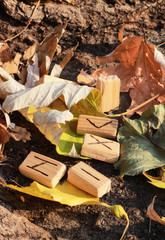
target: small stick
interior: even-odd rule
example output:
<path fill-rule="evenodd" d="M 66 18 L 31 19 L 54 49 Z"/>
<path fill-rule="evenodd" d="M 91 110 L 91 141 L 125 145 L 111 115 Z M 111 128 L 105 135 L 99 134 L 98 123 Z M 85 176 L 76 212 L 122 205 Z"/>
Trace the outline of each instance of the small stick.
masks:
<path fill-rule="evenodd" d="M 101 211 L 98 215 L 95 221 L 95 222 L 92 227 L 94 228 L 95 227 L 102 224 L 104 216 L 104 212 Z"/>
<path fill-rule="evenodd" d="M 150 218 L 149 225 L 149 235 L 151 232 L 151 224 L 152 220 Z"/>
<path fill-rule="evenodd" d="M 165 44 L 165 42 L 164 42 L 160 44 L 156 47 L 158 48 L 163 45 Z"/>
<path fill-rule="evenodd" d="M 28 22 L 25 28 L 20 32 L 14 36 L 5 40 L 5 43 L 14 39 L 20 35 L 27 29 L 31 22 L 37 9 L 39 5 L 41 0 L 38 0 L 38 1 L 32 14 L 28 21 Z"/>
<path fill-rule="evenodd" d="M 159 97 L 159 96 L 164 94 L 165 93 L 165 89 L 162 90 L 162 91 L 153 97 L 147 100 L 141 104 L 134 108 L 130 110 L 120 114 L 116 114 L 112 115 L 114 114 L 110 115 L 106 115 L 109 117 L 119 117 L 129 114 L 138 110 L 143 107 L 147 104 Z"/>

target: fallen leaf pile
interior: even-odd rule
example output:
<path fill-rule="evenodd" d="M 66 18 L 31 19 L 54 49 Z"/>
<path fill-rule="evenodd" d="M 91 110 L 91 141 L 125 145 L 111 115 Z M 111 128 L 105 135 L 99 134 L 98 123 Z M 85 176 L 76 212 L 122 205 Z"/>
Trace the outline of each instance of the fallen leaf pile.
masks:
<path fill-rule="evenodd" d="M 55 145 L 58 153 L 64 155 L 79 158 L 85 158 L 80 155 L 81 148 L 83 141 L 83 135 L 77 134 L 76 130 L 78 115 L 83 114 L 108 117 L 99 111 L 101 99 L 101 94 L 97 89 L 93 87 L 100 75 L 117 75 L 121 81 L 121 91 L 129 91 L 132 101 L 130 109 L 139 105 L 162 91 L 165 86 L 165 60 L 163 56 L 156 48 L 153 44 L 148 44 L 143 38 L 134 36 L 126 37 L 118 47 L 110 54 L 104 57 L 97 57 L 97 64 L 107 63 L 120 62 L 105 69 L 100 69 L 96 71 L 90 76 L 82 70 L 77 81 L 88 85 L 81 86 L 70 81 L 62 79 L 60 77 L 61 72 L 73 55 L 77 45 L 73 48 L 68 50 L 65 56 L 59 64 L 52 65 L 52 60 L 54 55 L 60 53 L 60 48 L 58 43 L 65 30 L 67 24 L 56 26 L 55 30 L 38 45 L 36 44 L 27 49 L 23 55 L 18 53 L 14 57 L 6 43 L 0 43 L 0 98 L 4 99 L 2 108 L 7 112 L 19 111 L 40 130 L 51 143 Z M 165 99 L 164 95 L 160 95 L 157 99 L 140 109 L 139 114 L 146 110 L 139 119 L 134 120 L 124 117 L 124 126 L 119 129 L 118 140 L 121 145 L 121 155 L 119 161 L 114 165 L 119 170 L 121 176 L 128 175 L 135 175 L 156 168 L 165 166 L 164 150 L 165 152 L 165 105 L 159 103 L 165 103 Z M 110 208 L 112 213 L 119 217 L 125 216 L 127 223 L 122 239 L 129 224 L 129 220 L 127 215 L 123 208 L 119 205 L 110 206 L 101 202 L 97 199 L 66 182 L 59 184 L 53 189 L 45 187 L 36 182 L 27 187 L 19 187 L 11 185 L 4 185 L 8 187 L 27 194 L 73 206 L 80 204 L 102 205 Z M 16 135 L 19 131 L 19 136 L 24 142 L 31 136 L 22 129 L 16 128 L 10 131 Z M 5 135 L 6 139 L 0 139 L 4 143 L 9 140 L 8 130 L 6 135 L 1 134 L 1 138 Z M 152 177 L 144 173 L 151 181 L 153 185 L 157 184 Z M 16 81 L 11 74 L 16 74 L 20 80 Z M 73 4 L 75 2 L 66 0 Z M 154 212 L 152 204 L 152 214 Z"/>
<path fill-rule="evenodd" d="M 58 153 L 65 155 L 76 157 L 80 157 L 80 148 L 83 141 L 83 136 L 76 135 L 76 125 L 69 122 L 79 113 L 87 112 L 89 114 L 101 115 L 98 111 L 100 93 L 97 90 L 87 86 L 81 86 L 70 81 L 65 81 L 59 78 L 58 78 L 62 70 L 73 55 L 73 52 L 77 46 L 75 48 L 68 50 L 60 64 L 55 64 L 51 69 L 49 77 L 54 77 L 53 80 L 47 82 L 43 82 L 43 77 L 46 77 L 50 69 L 50 65 L 58 46 L 58 42 L 64 32 L 67 22 L 66 24 L 57 26 L 53 32 L 49 36 L 45 38 L 41 44 L 32 46 L 26 50 L 21 59 L 24 64 L 20 66 L 18 66 L 17 73 L 20 78 L 20 83 L 15 80 L 3 67 L 0 67 L 0 74 L 1 78 L 0 83 L 0 97 L 5 99 L 3 103 L 3 109 L 8 112 L 12 112 L 18 110 L 30 121 L 35 124 L 50 142 L 56 145 Z M 4 56 L 4 48 L 6 53 L 7 47 L 3 48 L 3 43 L 1 46 L 1 55 Z M 9 63 L 11 59 L 3 59 L 2 57 L 4 63 Z M 63 132 L 65 135 L 65 140 L 62 136 Z"/>
<path fill-rule="evenodd" d="M 73 55 L 75 48 L 69 50 L 60 63 L 50 67 L 54 55 L 58 48 L 58 42 L 65 30 L 66 24 L 64 26 L 60 25 L 56 27 L 54 31 L 38 45 L 34 45 L 25 51 L 24 55 L 20 56 L 21 62 L 14 58 L 13 59 L 11 54 L 9 58 L 3 59 L 4 54 L 7 54 L 6 51 L 11 52 L 6 43 L 0 45 L 1 62 L 0 71 L 0 98 L 4 99 L 2 107 L 7 112 L 19 111 L 41 131 L 50 142 L 56 145 L 57 152 L 64 155 L 81 158 L 80 153 L 83 140 L 83 136 L 76 133 L 77 117 L 82 114 L 101 116 L 105 115 L 98 111 L 101 97 L 100 92 L 95 88 L 87 86 L 81 86 L 70 81 L 66 81 L 59 78 L 62 70 Z M 27 187 L 19 187 L 12 185 L 2 185 L 30 195 L 49 200 L 58 202 L 72 206 L 80 204 L 100 205 L 110 208 L 112 213 L 118 217 L 125 217 L 128 222 L 121 238 L 123 238 L 128 227 L 129 223 L 128 217 L 122 206 L 118 205 L 111 206 L 101 202 L 96 198 L 82 191 L 65 181 L 63 184 L 59 184 L 53 189 L 47 188 L 36 182 Z M 21 79 L 17 81 L 12 77 L 11 73 L 15 73 Z M 14 70 L 12 72 L 6 67 L 9 63 Z M 14 132 L 17 134 L 22 129 L 15 128 Z M 22 131 L 22 133 L 27 138 L 30 136 Z M 52 80 L 48 81 L 51 76 Z"/>

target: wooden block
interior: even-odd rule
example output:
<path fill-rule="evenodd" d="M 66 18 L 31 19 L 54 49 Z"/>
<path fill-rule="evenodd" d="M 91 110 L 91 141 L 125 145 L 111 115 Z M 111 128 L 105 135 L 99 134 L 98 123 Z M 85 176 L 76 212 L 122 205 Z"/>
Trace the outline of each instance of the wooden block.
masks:
<path fill-rule="evenodd" d="M 83 162 L 79 162 L 79 163 L 70 168 L 68 172 L 68 176 L 67 181 L 84 191 L 87 192 L 96 197 L 101 197 L 105 194 L 109 192 L 111 188 L 111 180 L 102 174 Z"/>
<path fill-rule="evenodd" d="M 112 75 L 108 76 L 100 75 L 100 76 L 97 81 L 96 86 L 96 87 L 101 93 L 101 102 L 100 111 L 103 112 L 107 112 L 111 110 L 117 109 L 119 107 L 120 101 L 120 80 L 116 75 Z"/>
<path fill-rule="evenodd" d="M 97 160 L 104 161 L 109 163 L 113 163 L 117 162 L 119 155 L 120 149 L 120 145 L 119 143 L 105 138 L 99 137 L 95 135 L 89 134 L 85 134 L 84 136 L 84 140 L 81 151 L 81 155 L 87 156 L 88 157 L 93 158 Z"/>
<path fill-rule="evenodd" d="M 31 151 L 29 154 L 19 167 L 19 171 L 25 176 L 38 182 L 48 187 L 53 188 L 57 185 L 59 181 L 64 175 L 66 171 L 66 166 L 62 163 L 46 156 L 39 154 L 35 152 Z"/>
<path fill-rule="evenodd" d="M 100 117 L 85 115 L 80 115 L 78 119 L 77 132 L 79 134 L 91 133 L 92 134 L 103 137 L 111 138 L 115 138 L 116 136 L 117 129 L 118 125 L 118 120 L 114 119 L 104 118 L 106 117 Z"/>

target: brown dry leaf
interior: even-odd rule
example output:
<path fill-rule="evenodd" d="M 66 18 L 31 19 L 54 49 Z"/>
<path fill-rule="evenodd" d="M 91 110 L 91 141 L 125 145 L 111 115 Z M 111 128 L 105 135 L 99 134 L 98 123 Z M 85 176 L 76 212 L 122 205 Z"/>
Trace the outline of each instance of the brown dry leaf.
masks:
<path fill-rule="evenodd" d="M 147 216 L 152 220 L 158 222 L 163 225 L 165 225 L 165 218 L 163 217 L 161 218 L 154 209 L 154 205 L 155 199 L 156 196 L 154 196 L 152 203 L 148 206 L 147 211 Z"/>
<path fill-rule="evenodd" d="M 63 25 L 58 25 L 53 32 L 49 36 L 45 38 L 41 44 L 39 45 L 37 53 L 38 53 L 38 57 L 40 73 L 40 77 L 41 77 L 46 74 L 48 74 L 48 71 L 53 57 L 57 47 L 58 42 L 64 32 L 65 28 L 66 28 L 67 22 Z"/>
<path fill-rule="evenodd" d="M 28 60 L 32 58 L 35 53 L 37 48 L 37 44 L 35 42 L 35 44 L 31 46 L 25 51 L 23 56 L 23 60 Z"/>
<path fill-rule="evenodd" d="M 6 142 L 8 142 L 11 136 L 7 129 L 4 125 L 0 123 L 0 157 L 4 156 L 3 155 L 3 153 L 4 147 Z"/>
<path fill-rule="evenodd" d="M 23 85 L 26 83 L 27 75 L 27 66 L 21 66 L 21 69 L 19 73 L 18 72 L 18 76 L 20 80 L 18 82 Z"/>
<path fill-rule="evenodd" d="M 7 43 L 0 43 L 0 63 L 2 64 L 6 62 L 11 61 L 13 59 L 13 55 L 11 54 L 10 49 Z"/>
<path fill-rule="evenodd" d="M 21 55 L 22 54 L 17 53 L 13 60 L 11 61 L 5 62 L 2 66 L 4 70 L 10 74 L 18 73 L 18 69 L 20 61 Z"/>
<path fill-rule="evenodd" d="M 132 99 L 130 109 L 137 106 L 147 100 L 154 96 L 164 89 L 165 82 L 164 71 L 159 62 L 160 63 L 163 57 L 159 55 L 161 54 L 156 48 L 153 44 L 147 44 L 143 38 L 135 36 L 130 36 L 123 39 L 122 43 L 110 54 L 106 56 L 102 57 L 97 57 L 97 63 L 101 64 L 104 63 L 111 63 L 115 61 L 119 61 L 120 63 L 114 66 L 104 69 L 100 69 L 94 72 L 92 75 L 96 80 L 100 74 L 109 75 L 117 75 L 121 80 L 121 91 L 130 91 L 130 95 Z M 139 113 L 143 111 L 153 104 L 160 103 L 165 103 L 165 97 L 162 96 L 158 98 L 158 101 L 155 100 L 149 104 L 144 107 L 146 108 L 140 109 Z M 157 57 L 154 56 L 157 54 Z"/>
<path fill-rule="evenodd" d="M 25 142 L 31 140 L 31 136 L 30 132 L 27 131 L 26 128 L 20 127 L 21 126 L 16 126 L 11 130 L 12 132 L 12 136 L 14 136 L 17 141 L 23 140 L 21 141 Z"/>
<path fill-rule="evenodd" d="M 82 69 L 80 73 L 77 77 L 77 82 L 81 84 L 85 84 L 89 86 L 95 86 L 96 84 L 96 82 L 94 78 L 83 70 Z"/>
<path fill-rule="evenodd" d="M 51 74 L 50 75 L 55 77 L 59 77 L 63 69 L 73 56 L 74 55 L 74 51 L 77 49 L 78 43 L 77 44 L 77 45 L 70 49 L 68 49 L 62 60 L 61 60 L 59 64 L 55 64 L 52 69 L 51 72 Z"/>
<path fill-rule="evenodd" d="M 17 129 L 15 131 L 17 134 L 11 132 L 9 128 L 8 128 L 11 123 L 9 115 L 5 112 L 3 110 L 0 105 L 0 157 L 4 156 L 3 155 L 3 152 L 5 144 L 5 142 L 6 144 L 9 140 L 11 136 L 14 140 L 18 141 L 22 139 L 25 143 L 26 140 L 30 140 L 30 133 L 27 132 L 26 129 L 20 127 L 16 127 L 13 129 Z"/>

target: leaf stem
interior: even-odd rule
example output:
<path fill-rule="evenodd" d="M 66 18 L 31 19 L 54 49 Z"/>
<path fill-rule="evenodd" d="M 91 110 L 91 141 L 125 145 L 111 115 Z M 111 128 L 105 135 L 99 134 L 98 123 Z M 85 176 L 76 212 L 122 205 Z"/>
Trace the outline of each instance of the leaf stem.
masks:
<path fill-rule="evenodd" d="M 147 104 L 151 102 L 157 98 L 161 95 L 165 93 L 165 89 L 162 90 L 162 91 L 153 97 L 142 103 L 136 107 L 130 110 L 123 113 L 118 114 L 106 115 L 111 118 L 112 117 L 118 117 L 125 116 L 126 115 L 134 112 L 145 106 Z"/>
<path fill-rule="evenodd" d="M 156 47 L 158 48 L 163 45 L 165 44 L 165 42 L 164 42 L 160 44 Z"/>

